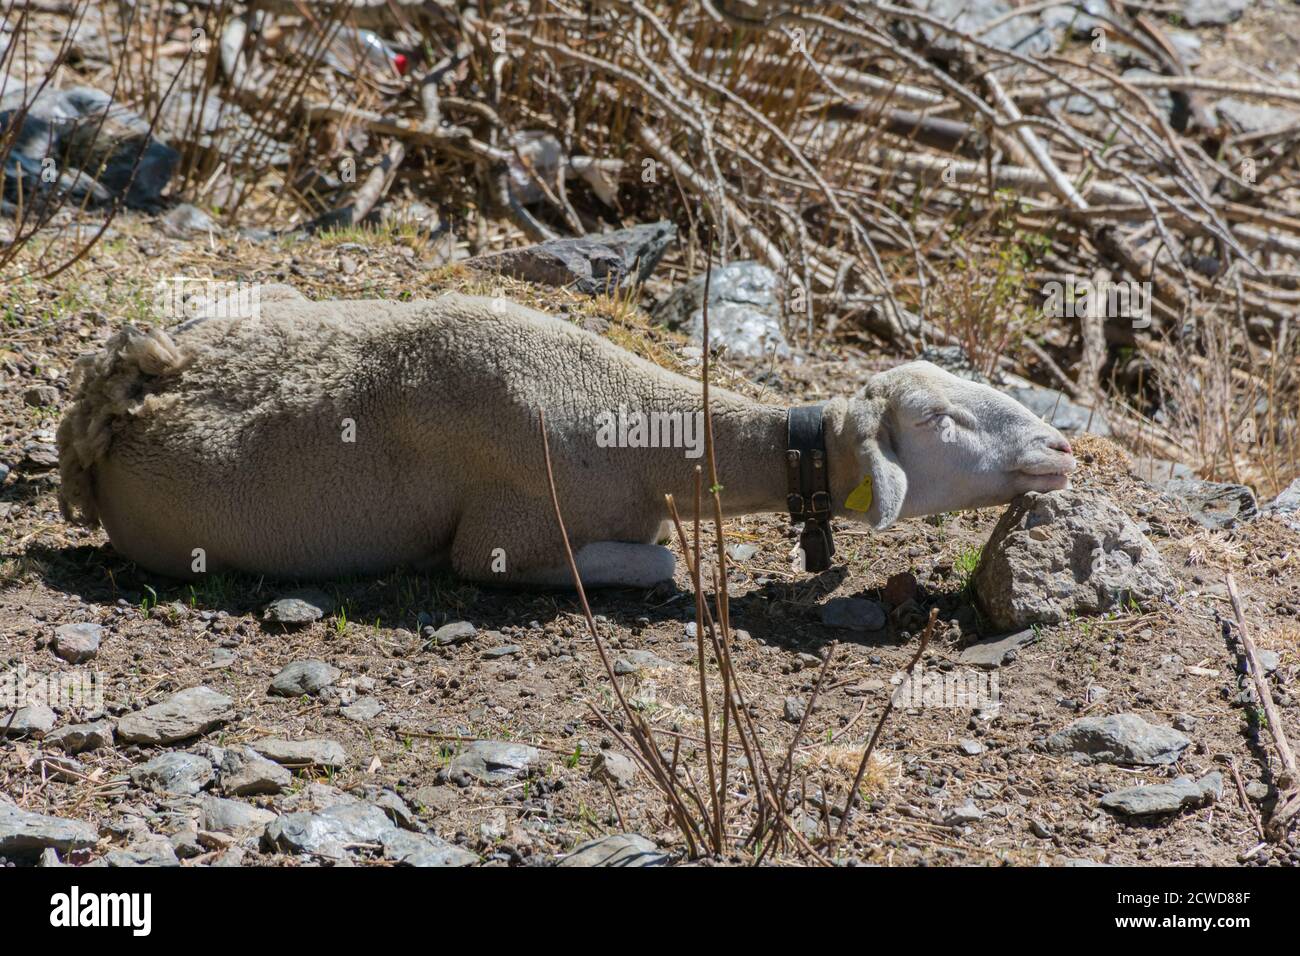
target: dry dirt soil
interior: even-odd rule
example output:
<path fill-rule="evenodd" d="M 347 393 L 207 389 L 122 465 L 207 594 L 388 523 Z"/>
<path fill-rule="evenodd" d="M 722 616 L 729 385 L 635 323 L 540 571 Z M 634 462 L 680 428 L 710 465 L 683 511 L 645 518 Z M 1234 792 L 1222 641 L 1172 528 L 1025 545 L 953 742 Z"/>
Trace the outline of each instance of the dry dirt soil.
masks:
<path fill-rule="evenodd" d="M 263 623 L 262 610 L 295 583 L 225 577 L 196 590 L 151 576 L 116 555 L 103 534 L 70 527 L 57 514 L 57 475 L 43 455 L 65 403 L 72 360 L 148 309 L 153 281 L 172 273 L 294 283 L 310 297 L 426 294 L 450 286 L 526 296 L 669 366 L 690 370 L 686 345 L 618 302 L 593 302 L 432 266 L 425 250 L 394 238 L 256 244 L 222 237 L 190 243 L 162 238 L 148 221 L 122 220 L 88 258 L 49 283 L 14 283 L 0 299 L 0 458 L 12 471 L 0 486 L 0 665 L 44 674 L 71 668 L 51 651 L 54 628 L 69 622 L 97 621 L 106 635 L 93 666 L 104 675 L 108 716 L 125 714 L 195 685 L 207 685 L 235 700 L 235 720 L 175 749 L 234 744 L 265 736 L 332 738 L 345 746 L 349 763 L 337 772 L 298 775 L 287 793 L 246 799 L 278 811 L 314 781 L 353 792 L 373 783 L 396 790 L 437 834 L 499 864 L 548 863 L 576 844 L 608 832 L 635 831 L 681 857 L 684 846 L 645 776 L 615 793 L 590 775 L 595 754 L 612 743 L 592 708 L 618 721 L 607 676 L 572 594 L 481 590 L 448 578 L 402 573 L 371 580 L 314 582 L 334 599 L 334 613 L 300 630 Z M 1129 470 L 1125 453 L 1102 439 L 1084 439 L 1077 485 L 1103 490 L 1146 529 L 1183 589 L 1175 603 L 1046 627 L 997 673 L 1001 701 L 996 716 L 963 708 L 899 708 L 888 721 L 839 861 L 901 865 L 998 864 L 1297 864 L 1296 845 L 1258 847 L 1257 806 L 1237 786 L 1270 780 L 1278 765 L 1267 733 L 1251 726 L 1238 702 L 1239 650 L 1222 626 L 1231 616 L 1222 569 L 1236 574 L 1257 643 L 1282 655 L 1271 685 L 1292 739 L 1300 739 L 1300 534 L 1268 516 L 1235 533 L 1205 531 Z M 831 596 L 879 599 L 891 574 L 915 574 L 919 609 L 941 611 L 925 666 L 944 671 L 982 630 L 965 583 L 999 509 L 906 522 L 880 535 L 841 524 L 836 567 L 818 576 L 790 570 L 791 535 L 780 516 L 728 522 L 728 542 L 757 549 L 731 568 L 734 665 L 772 760 L 782 760 L 795 730 L 784 714 L 787 698 L 808 699 L 822 654 L 835 649 L 822 692 L 796 751 L 797 817 L 812 840 L 822 831 L 821 794 L 840 807 L 860 753 L 917 641 L 918 615 L 894 615 L 886 629 L 864 637 L 822 626 L 818 609 Z M 93 822 L 104 836 L 85 862 L 149 831 L 166 835 L 183 824 L 187 800 L 156 796 L 122 781 L 129 769 L 161 751 L 122 743 L 79 756 L 80 771 L 57 780 L 39 760 L 40 739 L 11 739 L 0 745 L 0 791 L 26 809 Z M 685 636 L 695 603 L 680 560 L 677 589 L 594 593 L 593 608 L 611 651 L 650 650 L 666 664 L 618 679 L 655 725 L 681 734 L 680 766 L 703 779 L 695 642 Z M 1175 766 L 1157 770 L 1085 765 L 1043 751 L 1042 739 L 1080 716 L 1124 712 L 1190 727 L 1194 743 Z M 718 380 L 783 405 L 845 392 L 886 362 L 833 347 L 817 360 L 721 368 Z M 1098 807 L 1099 796 L 1115 788 L 1218 769 L 1224 774 L 1224 796 L 1211 806 L 1139 823 L 1127 822 Z M 545 755 L 531 777 L 495 786 L 457 786 L 446 767 L 467 740 L 530 742 Z M 323 659 L 342 673 L 335 685 L 317 696 L 271 697 L 267 685 L 286 664 L 307 658 Z M 231 851 L 217 846 L 184 862 L 295 865 L 309 862 L 253 843 Z M 464 620 L 478 628 L 473 642 L 428 649 L 421 626 Z M 374 697 L 383 710 L 359 721 L 340 712 L 356 696 Z M 964 826 L 944 825 L 950 812 L 971 799 L 985 816 Z M 33 406 L 25 396 L 36 385 L 53 385 L 58 400 Z M 350 858 L 357 864 L 385 864 L 363 848 Z M 485 659 L 485 651 L 516 644 L 508 656 Z M 736 774 L 732 795 L 743 804 L 745 782 Z M 65 711 L 60 726 L 94 716 Z M 748 863 L 752 848 L 719 862 Z"/>

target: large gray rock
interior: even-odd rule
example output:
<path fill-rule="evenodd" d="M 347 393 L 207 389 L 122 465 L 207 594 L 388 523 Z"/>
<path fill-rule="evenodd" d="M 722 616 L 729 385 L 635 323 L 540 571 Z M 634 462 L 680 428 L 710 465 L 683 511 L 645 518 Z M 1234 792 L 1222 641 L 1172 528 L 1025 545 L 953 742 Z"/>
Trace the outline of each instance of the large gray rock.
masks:
<path fill-rule="evenodd" d="M 1217 770 L 1195 781 L 1187 777 L 1180 777 L 1168 783 L 1131 787 L 1111 792 L 1101 798 L 1100 805 L 1105 809 L 1127 816 L 1142 816 L 1177 812 L 1181 810 L 1204 806 L 1215 801 L 1222 795 L 1223 777 Z"/>
<path fill-rule="evenodd" d="M 26 89 L 9 84 L 7 95 L 0 99 L 0 130 L 6 130 L 24 104 L 28 106 L 10 152 L 3 157 L 3 198 L 14 201 L 21 191 L 30 211 L 42 197 L 65 192 L 73 204 L 103 205 L 118 200 L 130 208 L 155 209 L 177 165 L 180 153 L 151 136 L 149 121 L 115 103 L 107 93 L 88 87 Z M 46 168 L 57 173 L 53 181 L 47 181 Z"/>
<path fill-rule="evenodd" d="M 272 695 L 291 697 L 307 695 L 315 695 L 338 679 L 341 671 L 322 661 L 309 659 L 295 661 L 286 666 L 273 678 L 269 690 Z"/>
<path fill-rule="evenodd" d="M 285 851 L 335 856 L 357 844 L 378 845 L 384 836 L 394 830 L 395 826 L 382 810 L 370 804 L 358 802 L 339 804 L 318 812 L 300 812 L 281 815 L 267 826 L 264 839 L 272 848 Z"/>
<path fill-rule="evenodd" d="M 1249 487 L 1237 484 L 1212 482 L 1196 479 L 1174 479 L 1163 482 L 1162 489 L 1166 495 L 1178 501 L 1188 512 L 1195 521 L 1210 529 L 1230 529 L 1255 518 L 1258 512 L 1256 497 Z"/>
<path fill-rule="evenodd" d="M 135 785 L 159 793 L 193 795 L 202 790 L 213 779 L 213 770 L 210 761 L 197 755 L 179 751 L 169 751 L 131 769 L 130 778 Z"/>
<path fill-rule="evenodd" d="M 90 848 L 96 844 L 98 837 L 97 829 L 86 822 L 45 815 L 24 810 L 5 800 L 0 800 L 0 856 L 21 859 L 38 856 L 45 848 L 52 848 L 62 854 L 71 850 Z"/>
<path fill-rule="evenodd" d="M 641 867 L 666 865 L 670 859 L 669 855 L 662 852 L 653 842 L 637 834 L 616 834 L 589 841 L 578 846 L 555 865 L 563 867 Z"/>
<path fill-rule="evenodd" d="M 1138 715 L 1126 713 L 1108 716 L 1081 718 L 1047 739 L 1046 745 L 1049 752 L 1069 754 L 1080 760 L 1105 763 L 1154 766 L 1174 763 L 1192 742 L 1188 737 L 1171 728 L 1150 724 Z"/>
<path fill-rule="evenodd" d="M 668 221 L 641 225 L 597 235 L 550 240 L 526 247 L 467 259 L 464 264 L 478 270 L 494 272 L 543 285 L 566 287 L 587 295 L 597 295 L 647 280 L 671 241 L 676 237 L 676 227 Z"/>
<path fill-rule="evenodd" d="M 341 768 L 347 765 L 346 752 L 341 744 L 334 740 L 320 739 L 287 740 L 280 738 L 264 738 L 253 742 L 251 746 L 256 752 L 277 763 L 297 769 L 308 768 Z"/>
<path fill-rule="evenodd" d="M 12 711 L 0 711 L 0 737 L 6 733 L 10 736 L 28 736 L 39 739 L 52 730 L 57 722 L 57 715 L 44 703 L 37 701 Z"/>
<path fill-rule="evenodd" d="M 715 269 L 709 281 L 709 309 L 710 341 L 711 347 L 726 346 L 728 354 L 761 357 L 773 352 L 788 357 L 790 351 L 783 329 L 784 308 L 779 277 L 766 266 L 758 262 L 740 261 Z M 703 308 L 706 277 L 701 274 L 674 291 L 654 309 L 654 318 L 674 329 L 684 330 L 697 343 L 703 340 Z"/>
<path fill-rule="evenodd" d="M 234 716 L 233 700 L 205 686 L 197 686 L 180 691 L 167 700 L 123 717 L 118 721 L 116 733 L 124 741 L 161 746 L 200 735 L 229 720 Z"/>
<path fill-rule="evenodd" d="M 471 865 L 479 861 L 473 853 L 451 844 L 432 834 L 419 834 L 400 829 L 392 829 L 381 834 L 384 857 L 401 865 L 415 867 L 458 867 Z"/>
<path fill-rule="evenodd" d="M 541 752 L 536 748 L 523 744 L 484 740 L 479 740 L 469 744 L 464 751 L 454 757 L 449 768 L 449 775 L 454 779 L 458 776 L 467 776 L 483 783 L 493 784 L 513 780 L 523 775 L 536 766 L 541 758 Z"/>
<path fill-rule="evenodd" d="M 1068 490 L 1048 494 L 1033 492 L 1014 498 L 992 533 L 973 578 L 977 598 L 992 626 L 999 630 L 1019 630 L 1036 623 L 1060 623 L 1075 615 L 1100 613 L 1135 602 L 1145 606 L 1176 590 L 1162 559 L 1143 533 L 1110 499 L 1094 491 Z"/>

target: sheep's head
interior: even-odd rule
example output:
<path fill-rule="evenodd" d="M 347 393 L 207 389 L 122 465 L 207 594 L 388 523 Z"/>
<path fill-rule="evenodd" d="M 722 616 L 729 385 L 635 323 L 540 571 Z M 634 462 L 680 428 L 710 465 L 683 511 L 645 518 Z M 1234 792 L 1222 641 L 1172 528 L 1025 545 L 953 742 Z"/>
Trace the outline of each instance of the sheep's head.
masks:
<path fill-rule="evenodd" d="M 1023 492 L 1066 489 L 1075 464 L 1070 444 L 1058 430 L 1046 424 L 1020 403 L 988 386 L 961 379 L 930 363 L 917 360 L 875 376 L 849 404 L 846 428 L 855 450 L 857 470 L 853 482 L 871 481 L 835 503 L 861 513 L 877 528 L 884 528 L 903 518 L 1004 504 Z"/>

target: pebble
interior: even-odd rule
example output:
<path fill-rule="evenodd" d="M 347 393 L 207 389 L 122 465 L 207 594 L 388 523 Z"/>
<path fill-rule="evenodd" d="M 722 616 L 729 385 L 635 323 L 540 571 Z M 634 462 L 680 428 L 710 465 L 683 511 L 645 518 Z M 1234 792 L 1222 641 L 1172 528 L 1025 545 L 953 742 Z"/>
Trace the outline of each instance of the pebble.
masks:
<path fill-rule="evenodd" d="M 266 827 L 264 841 L 273 848 L 289 852 L 319 854 L 336 858 L 346 854 L 345 847 L 352 844 L 379 844 L 385 834 L 395 829 L 394 825 L 382 810 L 370 804 L 355 802 L 339 804 L 317 812 L 299 812 L 280 815 Z"/>
<path fill-rule="evenodd" d="M 75 623 L 62 625 L 56 629 L 52 647 L 57 656 L 72 664 L 79 664 L 92 659 L 97 655 L 101 641 L 103 629 L 100 625 L 92 623 Z"/>
<path fill-rule="evenodd" d="M 203 830 L 235 835 L 260 834 L 276 815 L 270 811 L 252 805 L 242 801 L 205 794 L 200 799 L 200 817 Z"/>
<path fill-rule="evenodd" d="M 438 646 L 453 646 L 473 640 L 477 634 L 477 630 L 473 624 L 465 621 L 458 621 L 446 624 L 434 631 L 432 635 L 432 642 Z"/>
<path fill-rule="evenodd" d="M 619 789 L 630 789 L 634 784 L 637 773 L 637 765 L 630 757 L 616 751 L 604 750 L 597 754 L 590 772 L 591 779 L 598 781 L 607 780 Z"/>
<path fill-rule="evenodd" d="M 218 784 L 223 793 L 229 796 L 246 796 L 278 793 L 292 783 L 292 774 L 283 766 L 265 758 L 250 747 L 233 746 L 226 749 L 221 761 L 218 773 Z"/>
<path fill-rule="evenodd" d="M 321 660 L 307 659 L 295 661 L 286 666 L 273 678 L 269 690 L 269 694 L 288 697 L 309 696 L 315 695 L 338 679 L 342 672 Z"/>
<path fill-rule="evenodd" d="M 804 719 L 806 712 L 806 702 L 798 697 L 789 696 L 784 699 L 783 706 L 783 719 L 791 723 L 797 724 Z"/>
<path fill-rule="evenodd" d="M 1013 661 L 1017 652 L 1035 640 L 1035 635 L 1032 629 L 1026 629 L 1007 635 L 998 636 L 974 643 L 963 650 L 958 657 L 959 664 L 990 670 L 998 668 Z"/>
<path fill-rule="evenodd" d="M 821 608 L 820 617 L 823 624 L 828 627 L 858 631 L 876 631 L 885 627 L 887 618 L 885 610 L 876 602 L 859 598 L 841 598 L 829 599 Z"/>
<path fill-rule="evenodd" d="M 521 646 L 511 644 L 493 648 L 483 651 L 481 655 L 482 659 L 499 659 L 516 655 L 522 653 L 523 649 Z"/>
<path fill-rule="evenodd" d="M 644 650 L 629 650 L 622 653 L 614 662 L 614 671 L 616 675 L 623 676 L 637 673 L 641 670 L 672 667 L 671 662 L 665 660 L 652 652 Z"/>
<path fill-rule="evenodd" d="M 384 710 L 383 704 L 374 697 L 364 696 L 358 698 L 352 703 L 341 708 L 340 713 L 348 719 L 361 723 L 365 723 L 378 717 Z"/>
<path fill-rule="evenodd" d="M 75 724 L 62 728 L 47 735 L 43 742 L 46 747 L 61 748 L 65 753 L 74 754 L 92 751 L 112 746 L 114 732 L 113 723 L 107 719 L 93 722 Z"/>
<path fill-rule="evenodd" d="M 271 602 L 264 611 L 263 620 L 268 623 L 276 623 L 288 626 L 304 626 L 320 620 L 333 609 L 333 602 L 328 595 L 316 590 L 308 590 L 289 595 Z"/>
<path fill-rule="evenodd" d="M 985 747 L 978 741 L 971 739 L 961 740 L 958 746 L 960 752 L 968 756 L 973 756 L 981 754 L 985 751 Z"/>

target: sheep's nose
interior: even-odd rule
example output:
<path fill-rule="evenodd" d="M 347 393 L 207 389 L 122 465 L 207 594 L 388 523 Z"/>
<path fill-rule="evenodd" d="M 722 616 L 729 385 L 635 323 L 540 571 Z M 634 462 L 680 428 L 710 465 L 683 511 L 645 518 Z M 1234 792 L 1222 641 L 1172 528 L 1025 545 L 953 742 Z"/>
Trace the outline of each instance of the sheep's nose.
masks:
<path fill-rule="evenodd" d="M 1055 436 L 1048 440 L 1047 444 L 1049 448 L 1062 452 L 1068 455 L 1073 455 L 1073 450 L 1069 441 L 1062 436 Z"/>

